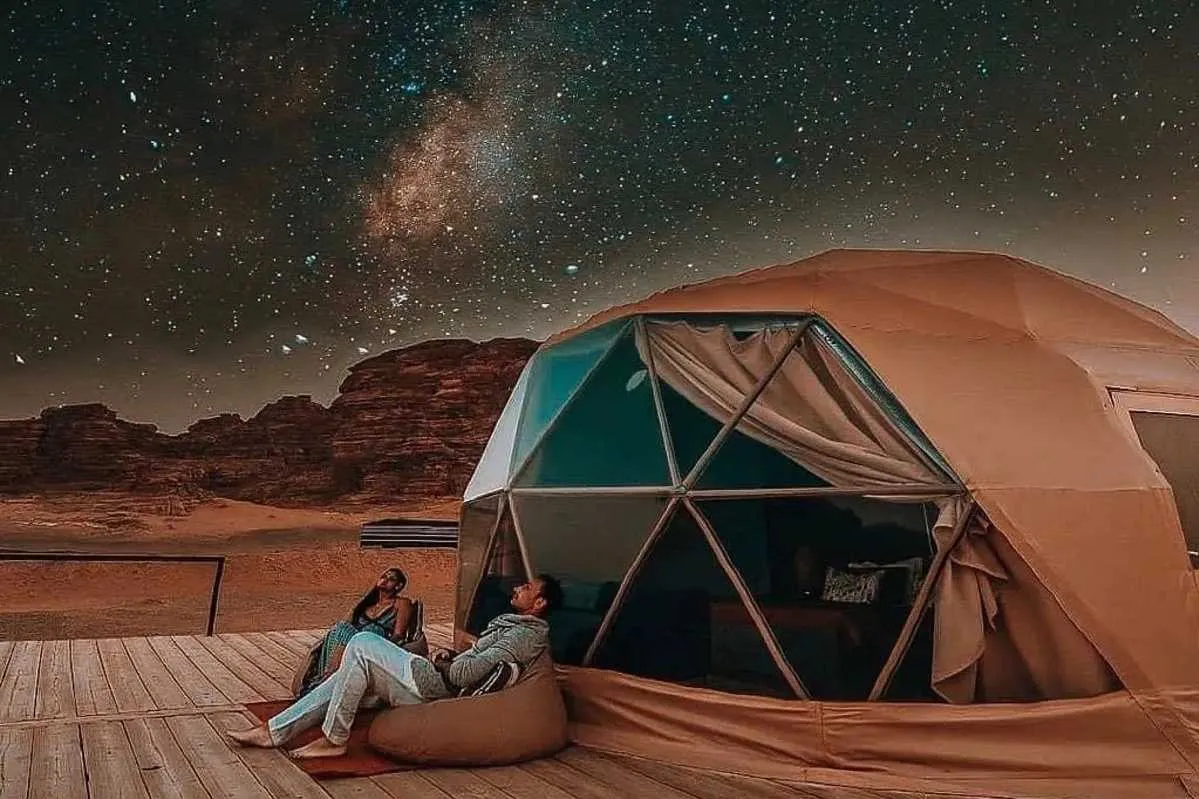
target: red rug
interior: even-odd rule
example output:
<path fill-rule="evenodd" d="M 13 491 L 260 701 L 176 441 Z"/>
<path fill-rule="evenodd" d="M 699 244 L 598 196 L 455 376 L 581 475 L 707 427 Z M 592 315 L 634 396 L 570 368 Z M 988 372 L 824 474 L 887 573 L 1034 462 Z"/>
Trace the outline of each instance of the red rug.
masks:
<path fill-rule="evenodd" d="M 411 765 L 392 760 L 370 748 L 367 742 L 367 731 L 377 711 L 362 711 L 357 716 L 347 743 L 347 753 L 342 757 L 294 760 L 295 764 L 315 779 L 333 779 L 369 776 L 416 768 Z M 265 721 L 289 706 L 290 701 L 270 701 L 246 704 L 247 709 L 261 721 Z M 293 749 L 316 739 L 321 735 L 319 726 L 297 736 L 287 744 L 287 749 Z"/>

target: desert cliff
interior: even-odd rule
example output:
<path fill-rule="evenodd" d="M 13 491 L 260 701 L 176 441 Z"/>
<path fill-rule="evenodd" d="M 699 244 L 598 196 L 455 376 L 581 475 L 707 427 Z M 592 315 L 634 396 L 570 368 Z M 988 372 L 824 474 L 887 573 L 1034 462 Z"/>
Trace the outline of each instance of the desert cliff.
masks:
<path fill-rule="evenodd" d="M 182 497 L 216 496 L 282 506 L 326 503 L 332 500 L 383 503 L 460 495 L 512 386 L 538 343 L 523 339 L 497 339 L 481 343 L 459 340 L 436 340 L 385 353 L 354 365 L 328 408 L 305 396 L 287 396 L 269 404 L 248 420 L 231 413 L 198 421 L 179 436 L 161 434 L 154 425 L 127 422 L 100 403 L 49 408 L 33 419 L 0 421 L 0 494 L 104 490 Z"/>

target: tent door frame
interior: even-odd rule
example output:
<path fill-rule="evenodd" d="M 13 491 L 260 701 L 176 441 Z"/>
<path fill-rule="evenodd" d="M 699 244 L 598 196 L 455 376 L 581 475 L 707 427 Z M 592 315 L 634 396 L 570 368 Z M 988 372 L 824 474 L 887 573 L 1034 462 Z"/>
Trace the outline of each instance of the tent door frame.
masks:
<path fill-rule="evenodd" d="M 1139 448 L 1144 449 L 1131 418 L 1131 412 L 1160 413 L 1193 416 L 1199 416 L 1199 396 L 1175 394 L 1118 387 L 1109 387 L 1108 391 L 1113 405 L 1118 412 L 1116 416 L 1122 427 L 1132 438 Z"/>

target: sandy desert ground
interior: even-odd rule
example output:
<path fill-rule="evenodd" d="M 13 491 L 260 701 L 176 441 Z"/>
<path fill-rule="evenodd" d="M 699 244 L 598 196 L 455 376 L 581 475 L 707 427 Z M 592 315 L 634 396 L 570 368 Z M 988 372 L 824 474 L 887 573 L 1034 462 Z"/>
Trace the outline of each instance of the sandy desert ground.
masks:
<path fill-rule="evenodd" d="M 362 550 L 356 541 L 362 521 L 400 515 L 427 518 L 454 518 L 456 501 L 333 510 L 287 509 L 219 499 L 196 502 L 99 493 L 0 499 L 0 549 L 97 553 L 225 555 L 226 561 L 216 625 L 218 631 L 235 631 L 324 627 L 344 614 L 386 566 L 399 565 L 411 577 L 407 594 L 425 599 L 430 622 L 450 620 L 457 557 L 452 550 Z M 20 562 L 0 560 L 0 639 L 39 639 L 204 632 L 215 566 L 211 564 Z"/>

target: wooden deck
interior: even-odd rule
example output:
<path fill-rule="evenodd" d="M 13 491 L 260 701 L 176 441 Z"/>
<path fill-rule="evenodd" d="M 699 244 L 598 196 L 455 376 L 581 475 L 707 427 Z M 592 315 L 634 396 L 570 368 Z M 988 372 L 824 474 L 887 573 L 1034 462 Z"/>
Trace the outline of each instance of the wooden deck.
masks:
<path fill-rule="evenodd" d="M 738 778 L 678 768 L 572 747 L 554 757 L 518 766 L 478 769 L 432 769 L 317 783 L 279 751 L 231 747 L 221 732 L 254 723 L 243 703 L 288 698 L 292 667 L 319 635 L 315 630 L 225 633 L 211 637 L 189 635 L 90 640 L 0 641 L 0 799 L 101 799 L 130 797 L 358 799 L 408 799 L 412 797 L 490 799 L 599 799 L 603 797 L 681 799 L 785 799 L 912 799 L 915 794 L 869 792 L 857 789 Z M 428 632 L 434 647 L 447 644 L 450 630 L 434 624 Z"/>

